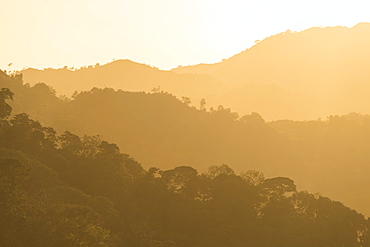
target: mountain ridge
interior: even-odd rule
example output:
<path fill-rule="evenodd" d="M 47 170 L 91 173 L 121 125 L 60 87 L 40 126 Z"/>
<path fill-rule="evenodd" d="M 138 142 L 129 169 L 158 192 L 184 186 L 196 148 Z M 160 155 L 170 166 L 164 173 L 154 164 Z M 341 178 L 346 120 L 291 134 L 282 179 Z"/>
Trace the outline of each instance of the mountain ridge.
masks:
<path fill-rule="evenodd" d="M 207 75 L 179 75 L 173 72 L 161 70 L 151 66 L 139 63 L 126 59 L 125 60 L 119 59 L 103 65 L 92 65 L 75 70 L 71 70 L 66 67 L 57 69 L 50 68 L 42 70 L 30 68 L 20 71 L 23 75 L 26 83 L 35 84 L 39 82 L 43 82 L 53 87 L 60 94 L 70 96 L 76 91 L 87 91 L 94 87 L 108 87 L 130 91 L 144 91 L 148 92 L 155 88 L 160 88 L 163 90 L 179 95 L 189 95 L 198 97 L 205 94 L 212 94 L 212 91 L 218 92 L 225 87 L 217 80 Z"/>
<path fill-rule="evenodd" d="M 203 98 L 207 103 L 207 107 L 217 108 L 220 104 L 241 114 L 249 114 L 253 112 L 260 112 L 267 121 L 282 119 L 305 120 L 324 118 L 330 115 L 342 115 L 352 112 L 370 114 L 370 100 L 368 96 L 370 92 L 370 73 L 368 69 L 370 65 L 370 23 L 360 23 L 350 28 L 341 26 L 320 28 L 316 27 L 299 32 L 288 31 L 269 37 L 250 48 L 222 62 L 214 64 L 202 64 L 194 66 L 188 66 L 167 71 L 163 71 L 146 65 L 126 60 L 117 60 L 105 65 L 91 66 L 74 71 L 70 71 L 66 67 L 62 69 L 30 70 L 22 71 L 25 81 L 34 84 L 40 81 L 52 86 L 60 94 L 72 95 L 74 91 L 87 91 L 94 87 L 104 88 L 105 87 L 137 92 L 142 91 L 148 92 L 152 90 L 168 92 L 177 96 L 188 98 L 196 107 Z"/>
<path fill-rule="evenodd" d="M 275 101 L 270 101 L 269 106 L 272 110 L 263 114 L 268 120 L 283 118 L 305 120 L 314 119 L 332 114 L 344 114 L 355 111 L 365 114 L 370 113 L 370 101 L 366 96 L 370 91 L 370 73 L 368 69 L 370 65 L 370 23 L 360 23 L 350 28 L 338 26 L 321 28 L 315 27 L 299 32 L 286 31 L 267 38 L 252 47 L 221 62 L 213 64 L 188 66 L 171 70 L 177 73 L 207 74 L 227 84 L 231 87 L 245 87 L 252 84 L 259 84 L 263 85 L 274 84 L 294 92 L 308 94 L 303 101 L 308 103 L 299 102 L 292 97 L 289 104 L 297 104 L 304 108 L 310 108 L 314 110 L 309 114 L 304 114 L 300 116 L 296 113 L 282 113 L 283 105 Z M 221 100 L 228 106 L 240 112 L 246 112 L 248 105 L 255 105 L 256 111 L 261 112 L 263 107 L 257 100 L 251 101 L 245 98 L 236 99 L 236 95 L 229 95 L 227 99 Z M 260 98 L 266 103 L 272 97 L 268 96 Z M 273 113 L 280 109 L 280 115 L 273 117 Z"/>

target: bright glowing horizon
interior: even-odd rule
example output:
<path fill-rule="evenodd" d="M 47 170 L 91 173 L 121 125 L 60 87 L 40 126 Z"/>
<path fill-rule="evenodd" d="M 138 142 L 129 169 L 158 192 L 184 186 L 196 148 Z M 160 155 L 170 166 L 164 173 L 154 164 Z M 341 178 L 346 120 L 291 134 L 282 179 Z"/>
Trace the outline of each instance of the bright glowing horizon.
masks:
<path fill-rule="evenodd" d="M 103 64 L 116 59 L 126 59 L 155 66 L 161 69 L 170 69 L 180 65 L 184 66 L 201 63 L 214 63 L 230 57 L 252 46 L 254 42 L 287 30 L 300 31 L 313 27 L 338 26 L 351 27 L 361 22 L 370 22 L 367 1 L 345 1 L 323 0 L 304 1 L 284 0 L 279 2 L 270 0 L 252 1 L 190 0 L 186 1 L 172 0 L 139 0 L 133 1 L 123 0 L 81 0 L 77 1 L 67 0 L 3 0 L 0 9 L 0 18 L 2 37 L 0 44 L 0 69 L 8 70 L 8 64 L 12 63 L 11 70 L 19 70 L 26 67 L 39 68 L 71 66 L 77 67 L 99 63 Z"/>

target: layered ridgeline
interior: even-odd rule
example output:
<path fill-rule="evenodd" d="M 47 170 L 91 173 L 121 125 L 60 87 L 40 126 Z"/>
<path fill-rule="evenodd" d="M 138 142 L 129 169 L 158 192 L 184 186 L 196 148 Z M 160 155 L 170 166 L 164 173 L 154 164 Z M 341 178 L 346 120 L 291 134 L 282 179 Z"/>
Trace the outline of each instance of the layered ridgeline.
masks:
<path fill-rule="evenodd" d="M 12 110 L 8 103 L 15 95 L 7 88 L 1 88 L 0 96 L 0 246 L 53 246 L 57 247 L 72 246 L 108 247 L 129 246 L 185 247 L 192 246 L 208 247 L 267 246 L 346 246 L 370 246 L 369 223 L 364 216 L 336 201 L 297 190 L 293 180 L 285 177 L 264 178 L 262 173 L 250 170 L 237 175 L 228 165 L 212 166 L 202 174 L 190 166 L 180 166 L 166 170 L 155 168 L 145 170 L 134 160 L 127 155 L 121 153 L 117 145 L 103 140 L 98 136 L 78 136 L 68 131 L 58 135 L 52 128 L 44 126 L 23 113 L 9 117 Z M 19 78 L 7 78 L 0 74 L 1 81 L 19 83 Z"/>
<path fill-rule="evenodd" d="M 289 139 L 266 124 L 260 115 L 256 113 L 240 117 L 229 109 L 221 106 L 216 109 L 208 109 L 206 101 L 199 102 L 198 109 L 189 105 L 189 99 L 185 97 L 180 100 L 170 94 L 161 91 L 149 93 L 139 92 L 116 91 L 108 88 L 104 89 L 95 88 L 89 91 L 85 91 L 75 94 L 72 99 L 62 99 L 55 96 L 55 91 L 43 83 L 31 87 L 21 82 L 21 75 L 11 79 L 1 72 L 4 79 L 0 82 L 0 86 L 9 88 L 17 95 L 11 103 L 15 113 L 27 112 L 32 117 L 54 128 L 59 132 L 69 130 L 78 134 L 103 135 L 105 139 L 116 143 L 146 167 L 150 165 L 162 168 L 168 168 L 178 165 L 194 165 L 197 169 L 204 170 L 211 165 L 225 163 L 240 166 L 258 164 L 255 168 L 265 168 L 274 172 L 281 172 L 285 164 L 291 164 L 296 156 L 288 154 L 292 148 Z M 268 176 L 273 175 L 267 171 Z"/>
<path fill-rule="evenodd" d="M 369 67 L 370 47 L 370 24 L 362 23 L 351 28 L 341 27 L 312 28 L 301 32 L 292 33 L 288 31 L 265 39 L 252 47 L 222 62 L 214 64 L 205 64 L 183 67 L 167 71 L 162 71 L 146 65 L 136 63 L 126 60 L 118 60 L 108 64 L 92 66 L 75 70 L 64 69 L 47 69 L 43 70 L 27 69 L 22 71 L 25 81 L 33 85 L 38 82 L 43 82 L 55 88 L 58 95 L 72 95 L 74 91 L 89 90 L 93 87 L 107 87 L 132 91 L 144 91 L 149 92 L 155 88 L 169 92 L 180 98 L 184 96 L 189 97 L 195 102 L 199 102 L 200 98 L 205 98 L 209 106 L 217 107 L 219 105 L 230 107 L 241 114 L 248 114 L 252 112 L 259 112 L 267 121 L 282 119 L 308 120 L 335 114 L 343 115 L 353 111 L 365 114 L 370 112 L 369 84 L 370 76 Z"/>
<path fill-rule="evenodd" d="M 137 63 L 127 60 L 118 60 L 104 65 L 97 65 L 85 67 L 78 69 L 70 69 L 66 67 L 58 69 L 49 68 L 41 70 L 30 68 L 20 71 L 23 75 L 24 81 L 32 85 L 39 83 L 45 83 L 53 87 L 58 95 L 72 96 L 75 91 L 88 90 L 94 87 L 102 88 L 106 87 L 134 92 L 142 92 L 163 91 L 168 92 L 180 98 L 184 97 L 188 97 L 194 105 L 198 105 L 198 103 L 201 99 L 205 99 L 208 106 L 217 107 L 219 105 L 232 106 L 232 108 L 243 114 L 248 114 L 253 111 L 262 112 L 268 120 L 286 118 L 295 119 L 318 118 L 319 114 L 311 114 L 311 111 L 315 111 L 318 107 L 313 106 L 315 101 L 309 93 L 297 92 L 277 85 L 252 83 L 241 86 L 237 86 L 227 81 L 223 83 L 211 76 L 203 74 L 192 74 L 190 73 L 180 74 L 170 71 L 164 71 L 142 64 Z"/>
<path fill-rule="evenodd" d="M 200 74 L 209 75 L 221 81 L 237 88 L 226 93 L 217 100 L 239 112 L 257 111 L 268 119 L 315 119 L 333 114 L 346 114 L 350 112 L 370 113 L 370 100 L 368 96 L 370 92 L 370 59 L 370 23 L 361 23 L 351 28 L 341 27 L 312 28 L 301 32 L 284 32 L 268 38 L 258 43 L 251 48 L 219 63 L 213 64 L 203 64 L 178 68 L 171 71 L 181 74 Z"/>
<path fill-rule="evenodd" d="M 207 75 L 181 75 L 168 71 L 162 71 L 150 66 L 133 62 L 129 60 L 117 60 L 104 65 L 97 65 L 80 68 L 81 69 L 71 70 L 66 67 L 59 69 L 49 69 L 39 70 L 31 68 L 21 71 L 25 81 L 33 85 L 39 82 L 43 82 L 53 87 L 56 91 L 58 95 L 65 95 L 70 96 L 76 91 L 89 90 L 94 87 L 102 88 L 106 87 L 123 90 L 137 92 L 143 91 L 147 92 L 159 90 L 163 90 L 175 94 L 179 97 L 184 96 L 199 99 L 203 97 L 207 97 L 211 98 L 223 92 L 226 88 L 219 81 Z"/>
<path fill-rule="evenodd" d="M 340 201 L 366 215 L 370 215 L 369 201 L 370 183 L 368 179 L 370 156 L 368 145 L 370 137 L 370 125 L 368 116 L 353 114 L 337 117 L 333 116 L 324 121 L 296 122 L 286 120 L 266 123 L 258 113 L 240 116 L 226 108 L 209 109 L 206 102 L 202 102 L 197 109 L 188 105 L 188 98 L 180 100 L 169 94 L 161 92 L 148 93 L 117 91 L 110 89 L 95 89 L 77 94 L 73 99 L 61 99 L 55 96 L 55 92 L 43 83 L 31 87 L 23 83 L 20 75 L 12 78 L 0 72 L 0 87 L 10 88 L 16 95 L 11 103 L 15 113 L 27 112 L 34 118 L 54 128 L 60 133 L 68 130 L 80 135 L 101 135 L 110 142 L 117 143 L 119 147 L 141 163 L 147 169 L 153 165 L 162 169 L 170 169 L 176 166 L 192 166 L 202 173 L 211 165 L 228 164 L 238 172 L 249 170 L 259 170 L 269 177 L 281 176 L 292 178 L 300 188 L 315 193 L 320 191 L 324 195 Z"/>

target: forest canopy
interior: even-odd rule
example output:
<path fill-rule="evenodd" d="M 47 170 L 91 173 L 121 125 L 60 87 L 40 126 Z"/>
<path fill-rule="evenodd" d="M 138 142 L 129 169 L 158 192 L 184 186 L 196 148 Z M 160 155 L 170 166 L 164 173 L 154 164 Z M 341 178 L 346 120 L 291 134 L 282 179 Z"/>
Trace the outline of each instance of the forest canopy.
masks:
<path fill-rule="evenodd" d="M 164 170 L 179 166 L 190 166 L 203 173 L 212 165 L 227 164 L 237 172 L 256 170 L 263 172 L 267 177 L 288 177 L 294 180 L 299 189 L 322 194 L 347 205 L 366 215 L 370 215 L 370 183 L 368 179 L 370 156 L 368 145 L 370 134 L 369 116 L 356 113 L 351 113 L 340 116 L 333 115 L 323 119 L 307 121 L 280 120 L 268 122 L 258 113 L 239 115 L 225 105 L 210 109 L 206 100 L 196 102 L 192 99 L 179 98 L 158 88 L 152 92 L 132 92 L 120 90 L 94 88 L 88 91 L 76 92 L 73 98 L 57 97 L 55 90 L 42 82 L 32 86 L 23 82 L 22 75 L 9 76 L 0 71 L 0 88 L 9 88 L 14 94 L 13 100 L 7 102 L 13 107 L 13 114 L 28 113 L 31 119 L 37 119 L 42 125 L 52 127 L 58 134 L 62 134 L 67 130 L 81 137 L 85 135 L 92 136 L 100 135 L 106 141 L 117 144 L 119 148 L 142 164 L 143 168 L 157 167 Z"/>
<path fill-rule="evenodd" d="M 178 166 L 168 169 L 153 167 L 146 169 L 128 155 L 121 152 L 118 145 L 104 140 L 98 135 L 77 135 L 70 131 L 59 134 L 51 127 L 46 127 L 25 113 L 11 115 L 10 101 L 17 96 L 4 87 L 0 92 L 0 171 L 0 246 L 191 246 L 370 246 L 369 223 L 362 215 L 338 202 L 317 194 L 311 194 L 305 191 L 298 191 L 294 181 L 286 177 L 265 178 L 264 174 L 253 169 L 238 173 L 228 164 L 213 165 L 201 172 L 191 166 Z M 253 114 L 239 121 L 251 121 L 251 128 L 266 128 L 260 118 Z M 212 118 L 226 119 L 223 114 L 230 117 L 229 121 L 234 122 L 234 116 L 220 107 Z M 10 81 L 16 81 L 16 77 L 6 77 Z"/>

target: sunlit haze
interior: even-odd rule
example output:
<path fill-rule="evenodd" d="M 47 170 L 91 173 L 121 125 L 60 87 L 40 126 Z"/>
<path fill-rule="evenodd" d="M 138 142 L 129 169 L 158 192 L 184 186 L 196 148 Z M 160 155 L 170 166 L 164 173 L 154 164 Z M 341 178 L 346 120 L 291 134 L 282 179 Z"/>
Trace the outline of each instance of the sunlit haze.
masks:
<path fill-rule="evenodd" d="M 71 66 L 80 66 L 98 63 L 106 63 L 116 59 L 127 59 L 155 66 L 161 69 L 169 69 L 182 65 L 219 62 L 252 46 L 256 40 L 261 40 L 269 36 L 288 30 L 299 31 L 316 26 L 352 26 L 360 22 L 370 22 L 366 1 L 345 1 L 323 0 L 301 1 L 288 0 L 278 1 L 268 0 L 260 1 L 180 0 L 138 0 L 134 1 L 120 0 L 81 0 L 77 1 L 67 0 L 1 0 L 0 21 L 2 36 L 8 38 L 0 40 L 0 69 L 18 70 L 27 67 L 37 68 Z"/>
<path fill-rule="evenodd" d="M 286 0 L 227 0 L 0 0 L 0 247 L 77 246 L 99 247 L 144 246 L 167 247 L 281 247 L 370 247 L 370 26 L 369 1 L 313 0 L 308 1 Z"/>

